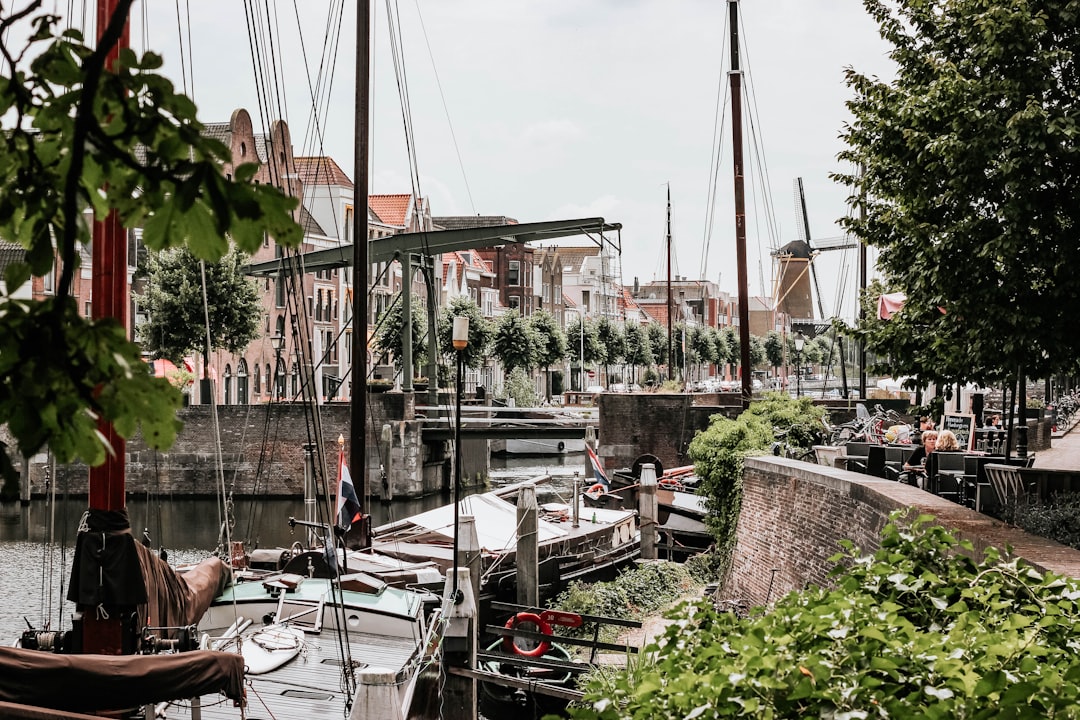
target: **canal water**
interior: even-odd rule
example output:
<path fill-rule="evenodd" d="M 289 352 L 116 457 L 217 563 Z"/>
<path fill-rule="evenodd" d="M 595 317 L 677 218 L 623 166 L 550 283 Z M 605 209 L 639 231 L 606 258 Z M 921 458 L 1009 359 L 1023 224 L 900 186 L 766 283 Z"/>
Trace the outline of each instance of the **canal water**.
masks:
<path fill-rule="evenodd" d="M 42 499 L 23 507 L 16 503 L 0 505 L 0 585 L 5 599 L 0 604 L 0 643 L 7 645 L 15 641 L 29 623 L 36 627 L 69 628 L 73 606 L 63 600 L 68 584 L 76 530 L 86 506 L 86 499 L 59 499 L 52 503 Z M 216 549 L 222 521 L 220 502 L 179 498 L 137 498 L 128 501 L 128 512 L 136 538 L 141 538 L 145 529 L 154 548 L 165 547 L 171 563 L 198 562 Z M 552 481 L 537 486 L 539 503 L 565 501 L 572 496 L 574 471 L 585 474 L 587 461 L 585 453 L 573 453 L 559 456 L 491 458 L 491 489 L 549 474 Z M 290 530 L 288 519 L 306 516 L 302 498 L 258 501 L 236 500 L 232 539 L 247 541 L 249 547 L 288 547 L 296 540 L 305 541 L 302 529 Z M 415 500 L 401 500 L 390 503 L 374 503 L 370 509 L 375 525 L 397 520 L 449 503 L 449 496 L 436 496 Z"/>

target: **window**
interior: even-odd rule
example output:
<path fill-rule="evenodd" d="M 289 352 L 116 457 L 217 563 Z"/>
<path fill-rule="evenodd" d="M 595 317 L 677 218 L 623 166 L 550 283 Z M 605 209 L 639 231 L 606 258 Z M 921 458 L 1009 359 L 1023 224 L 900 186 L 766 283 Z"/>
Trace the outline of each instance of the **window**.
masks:
<path fill-rule="evenodd" d="M 228 363 L 225 367 L 223 378 L 224 396 L 224 404 L 228 405 L 232 404 L 232 372 L 231 367 Z"/>
<path fill-rule="evenodd" d="M 261 376 L 260 369 L 258 364 L 255 365 L 254 380 L 254 391 L 255 395 L 261 394 Z"/>
<path fill-rule="evenodd" d="M 299 370 L 298 365 L 294 362 L 291 369 L 291 383 L 292 397 L 298 397 L 300 392 L 299 377 Z"/>
<path fill-rule="evenodd" d="M 520 261 L 512 260 L 508 263 L 507 286 L 516 286 L 520 285 Z"/>
<path fill-rule="evenodd" d="M 508 300 L 509 308 L 520 311 L 520 296 L 509 296 Z"/>

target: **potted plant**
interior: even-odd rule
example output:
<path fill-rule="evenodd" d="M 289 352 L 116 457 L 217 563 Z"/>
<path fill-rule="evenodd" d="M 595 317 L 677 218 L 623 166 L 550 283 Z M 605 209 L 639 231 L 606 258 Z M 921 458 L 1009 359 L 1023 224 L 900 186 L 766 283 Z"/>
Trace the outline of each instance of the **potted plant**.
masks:
<path fill-rule="evenodd" d="M 372 378 L 367 381 L 367 387 L 370 393 L 383 393 L 391 390 L 394 386 L 394 381 L 386 379 Z"/>
<path fill-rule="evenodd" d="M 413 386 L 414 390 L 421 391 L 427 390 L 429 386 L 429 382 L 428 377 L 424 376 L 418 376 L 413 378 Z"/>

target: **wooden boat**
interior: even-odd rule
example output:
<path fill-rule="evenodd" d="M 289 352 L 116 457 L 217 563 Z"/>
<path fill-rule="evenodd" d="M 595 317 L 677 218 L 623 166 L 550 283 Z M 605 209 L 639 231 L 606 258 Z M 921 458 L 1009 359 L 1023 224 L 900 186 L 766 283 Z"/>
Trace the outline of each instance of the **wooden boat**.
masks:
<path fill-rule="evenodd" d="M 540 589 L 542 598 L 553 596 L 570 581 L 588 578 L 631 561 L 641 553 L 635 515 L 634 510 L 590 508 L 580 499 L 578 505 L 579 524 L 574 526 L 572 504 L 548 503 L 541 506 L 538 524 L 538 554 L 541 566 Z M 501 599 L 513 599 L 518 516 L 516 506 L 493 491 L 464 498 L 459 503 L 459 513 L 474 517 L 482 555 L 482 572 L 481 593 Z M 453 565 L 452 550 L 454 526 L 454 506 L 450 504 L 403 520 L 374 528 L 372 549 L 375 553 L 409 563 L 431 562 L 444 573 Z"/>

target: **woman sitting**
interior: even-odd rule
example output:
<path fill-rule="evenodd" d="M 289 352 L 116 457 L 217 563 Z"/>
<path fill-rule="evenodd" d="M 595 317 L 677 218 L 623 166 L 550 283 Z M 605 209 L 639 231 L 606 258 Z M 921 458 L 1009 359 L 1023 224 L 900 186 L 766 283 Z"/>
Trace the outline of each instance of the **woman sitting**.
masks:
<path fill-rule="evenodd" d="M 943 430 L 938 433 L 936 444 L 936 451 L 947 451 L 956 452 L 961 450 L 955 433 L 949 430 Z"/>
<path fill-rule="evenodd" d="M 923 489 L 925 485 L 926 476 L 925 467 L 927 456 L 936 449 L 939 434 L 934 430 L 924 430 L 921 436 L 922 445 L 915 449 L 903 466 L 904 473 L 900 476 L 899 480 Z"/>

